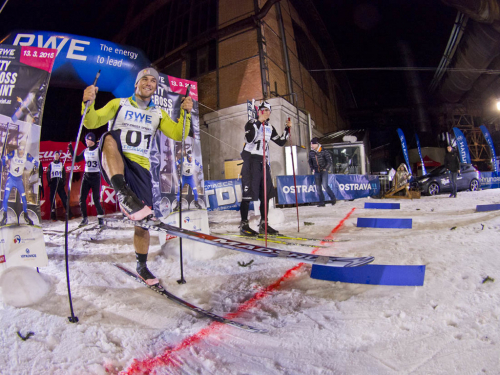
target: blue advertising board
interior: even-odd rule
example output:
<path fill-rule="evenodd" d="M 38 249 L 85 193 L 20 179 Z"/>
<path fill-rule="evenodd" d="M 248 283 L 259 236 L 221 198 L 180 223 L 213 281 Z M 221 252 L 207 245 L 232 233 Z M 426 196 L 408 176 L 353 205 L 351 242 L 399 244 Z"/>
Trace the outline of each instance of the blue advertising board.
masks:
<path fill-rule="evenodd" d="M 481 175 L 481 189 L 493 189 L 500 188 L 500 172 L 481 172 L 480 177 Z"/>
<path fill-rule="evenodd" d="M 224 180 L 218 180 L 204 181 L 204 189 L 207 199 L 207 211 L 239 210 L 242 198 L 242 187 L 241 180 L 237 179 L 228 179 Z M 250 204 L 250 209 L 253 210 L 253 201 Z"/>
<path fill-rule="evenodd" d="M 379 195 L 380 193 L 380 183 L 377 176 L 363 175 L 334 175 L 330 174 L 328 177 L 328 183 L 338 200 L 347 200 Z M 298 204 L 307 203 L 319 202 L 319 197 L 317 193 L 314 177 L 313 175 L 302 175 L 296 177 Z M 295 204 L 295 189 L 293 176 L 277 176 L 277 186 L 278 204 Z M 328 195 L 324 190 L 325 200 L 329 200 Z"/>

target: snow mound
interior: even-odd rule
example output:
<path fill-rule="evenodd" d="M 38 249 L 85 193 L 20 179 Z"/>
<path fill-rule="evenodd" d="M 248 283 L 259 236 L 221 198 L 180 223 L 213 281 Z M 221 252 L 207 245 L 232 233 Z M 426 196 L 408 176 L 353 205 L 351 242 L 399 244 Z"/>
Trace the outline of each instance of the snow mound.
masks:
<path fill-rule="evenodd" d="M 0 288 L 2 289 L 3 303 L 16 307 L 24 307 L 33 305 L 39 302 L 48 294 L 51 285 L 33 268 L 25 267 L 19 266 L 21 267 L 12 267 L 4 271 L 0 278 Z"/>

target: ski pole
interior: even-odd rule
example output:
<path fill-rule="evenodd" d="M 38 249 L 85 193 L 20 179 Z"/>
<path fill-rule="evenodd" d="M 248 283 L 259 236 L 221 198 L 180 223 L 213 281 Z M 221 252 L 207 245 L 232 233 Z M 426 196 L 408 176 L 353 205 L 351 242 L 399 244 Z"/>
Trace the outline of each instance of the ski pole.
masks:
<path fill-rule="evenodd" d="M 267 248 L 267 184 L 266 161 L 266 122 L 265 120 L 262 124 L 263 128 L 263 167 L 264 189 L 264 209 L 265 229 L 265 245 Z"/>
<path fill-rule="evenodd" d="M 179 203 L 178 201 L 179 207 L 179 228 L 182 228 L 182 190 L 183 186 L 182 179 L 183 167 L 184 155 L 185 139 L 184 141 L 185 133 L 186 119 L 187 115 L 185 110 L 183 120 L 183 127 L 181 145 L 181 153 L 179 173 Z M 180 284 L 185 284 L 186 282 L 183 275 L 183 255 L 182 238 L 179 238 L 180 242 L 179 241 L 180 247 L 180 268 L 181 278 L 176 281 Z M 189 96 L 191 86 L 189 83 L 186 89 L 186 94 L 185 99 Z"/>
<path fill-rule="evenodd" d="M 299 215 L 298 204 L 297 189 L 296 180 L 296 176 L 294 162 L 293 149 L 293 145 L 291 133 L 291 129 L 289 133 L 290 139 L 291 161 L 292 163 L 293 176 L 295 192 L 295 199 L 297 215 L 297 224 L 298 232 L 300 232 Z M 288 118 L 288 121 L 290 121 L 290 118 Z"/>
<path fill-rule="evenodd" d="M 78 322 L 78 318 L 74 314 L 71 295 L 70 284 L 69 272 L 68 251 L 68 225 L 70 205 L 71 184 L 72 180 L 76 156 L 72 158 L 72 163 L 70 171 L 70 175 L 68 183 L 68 190 L 66 204 L 65 236 L 65 258 L 66 272 L 68 295 L 70 307 L 71 315 L 68 319 L 70 322 L 74 323 Z M 75 156 L 77 155 L 78 145 L 82 131 L 84 120 L 88 109 L 91 103 L 88 100 L 85 104 L 84 111 L 80 122 L 78 135 L 76 141 L 74 152 Z M 99 70 L 96 75 L 93 86 L 95 86 L 100 75 L 101 70 Z M 66 160 L 68 153 L 65 159 Z"/>

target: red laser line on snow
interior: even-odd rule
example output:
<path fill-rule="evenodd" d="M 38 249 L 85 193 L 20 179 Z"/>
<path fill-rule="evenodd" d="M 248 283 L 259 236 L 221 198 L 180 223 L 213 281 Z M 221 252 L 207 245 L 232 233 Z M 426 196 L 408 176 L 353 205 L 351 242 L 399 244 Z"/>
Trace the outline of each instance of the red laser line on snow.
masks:
<path fill-rule="evenodd" d="M 186 338 L 174 348 L 166 350 L 163 354 L 154 358 L 143 360 L 134 359 L 132 363 L 127 370 L 120 372 L 121 375 L 130 375 L 141 374 L 148 375 L 153 373 L 156 367 L 163 366 L 177 366 L 180 364 L 171 356 L 176 353 L 197 343 L 210 334 L 219 330 L 225 325 L 218 322 L 214 322 L 202 329 L 197 333 Z M 236 311 L 223 316 L 228 319 L 233 319 L 237 317 L 242 313 L 250 309 L 255 306 L 257 302 L 264 298 L 280 287 L 282 283 L 298 273 L 306 263 L 300 263 L 285 272 L 282 277 L 272 284 L 258 291 L 254 296 L 238 307 Z M 343 226 L 345 222 L 351 215 L 356 208 L 352 208 L 351 210 L 330 233 L 325 239 L 332 239 L 334 234 Z M 315 248 L 312 253 L 316 253 L 320 248 Z"/>

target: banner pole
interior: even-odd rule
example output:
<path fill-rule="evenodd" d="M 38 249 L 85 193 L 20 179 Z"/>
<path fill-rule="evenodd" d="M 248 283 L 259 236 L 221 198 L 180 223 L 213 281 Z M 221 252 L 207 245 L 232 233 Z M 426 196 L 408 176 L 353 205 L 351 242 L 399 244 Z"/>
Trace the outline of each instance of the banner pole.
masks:
<path fill-rule="evenodd" d="M 181 144 L 181 153 L 179 173 L 179 203 L 178 201 L 179 207 L 179 228 L 182 228 L 182 190 L 183 186 L 182 179 L 183 167 L 184 155 L 185 139 L 184 141 L 185 133 L 186 119 L 187 115 L 185 110 L 183 121 L 183 128 Z M 180 269 L 181 279 L 177 280 L 178 284 L 185 284 L 186 282 L 183 275 L 183 255 L 182 238 L 179 238 L 180 242 L 179 241 L 180 249 Z M 191 85 L 189 83 L 186 90 L 186 97 L 188 97 L 190 92 Z"/>
<path fill-rule="evenodd" d="M 68 190 L 66 203 L 65 234 L 65 258 L 66 274 L 68 295 L 71 315 L 68 319 L 72 324 L 78 322 L 78 318 L 74 314 L 71 295 L 70 284 L 69 270 L 68 251 L 68 225 L 70 205 L 71 184 L 72 180 L 76 156 L 77 154 L 79 141 L 81 136 L 83 125 L 84 120 L 89 106 L 91 105 L 90 101 L 86 101 L 84 111 L 81 120 L 74 150 L 75 157 L 72 158 L 72 163 L 70 171 L 70 176 L 68 182 Z M 96 75 L 93 86 L 95 86 L 100 75 L 101 70 L 99 70 Z M 65 158 L 65 162 L 68 155 L 68 153 Z M 56 195 L 57 193 L 57 187 L 56 189 Z"/>
<path fill-rule="evenodd" d="M 267 179 L 266 166 L 267 168 L 266 161 L 266 122 L 265 120 L 262 124 L 263 128 L 263 168 L 264 190 L 264 208 L 265 230 L 265 245 L 267 248 L 267 232 L 268 234 L 267 227 Z"/>
<path fill-rule="evenodd" d="M 292 140 L 291 131 L 289 132 L 290 140 L 291 159 L 292 165 L 293 175 L 295 194 L 296 211 L 297 215 L 297 231 L 300 232 L 299 216 L 298 201 L 297 190 L 295 169 L 293 151 L 293 144 Z M 290 121 L 290 118 L 287 119 Z"/>

